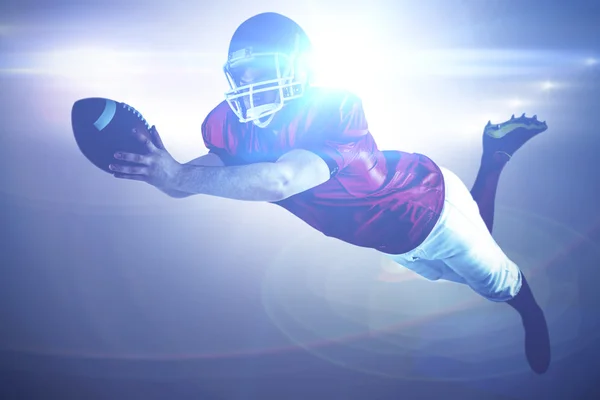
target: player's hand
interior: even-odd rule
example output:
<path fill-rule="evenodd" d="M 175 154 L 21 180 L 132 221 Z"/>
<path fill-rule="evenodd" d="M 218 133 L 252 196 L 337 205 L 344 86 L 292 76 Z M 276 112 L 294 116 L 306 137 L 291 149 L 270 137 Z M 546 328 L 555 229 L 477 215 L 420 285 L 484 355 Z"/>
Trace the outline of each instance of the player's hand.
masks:
<path fill-rule="evenodd" d="M 158 132 L 155 126 L 152 126 L 149 131 L 151 138 L 153 144 L 159 149 L 166 150 L 166 149 Z"/>
<path fill-rule="evenodd" d="M 163 191 L 171 190 L 175 184 L 175 179 L 182 165 L 175 160 L 168 152 L 165 148 L 154 126 L 150 129 L 151 139 L 133 129 L 133 134 L 147 149 L 148 153 L 144 155 L 122 152 L 115 153 L 115 162 L 109 167 L 116 178 L 143 181 L 152 185 Z M 129 165 L 119 164 L 119 161 L 127 161 L 138 165 Z"/>

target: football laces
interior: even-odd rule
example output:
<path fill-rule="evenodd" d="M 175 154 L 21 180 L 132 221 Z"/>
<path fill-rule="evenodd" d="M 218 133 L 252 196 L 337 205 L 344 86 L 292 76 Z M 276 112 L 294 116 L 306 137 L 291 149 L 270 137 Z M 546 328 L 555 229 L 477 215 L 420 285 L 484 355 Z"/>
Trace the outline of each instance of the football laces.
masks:
<path fill-rule="evenodd" d="M 151 129 L 149 124 L 142 115 L 142 114 L 133 107 L 125 103 L 120 103 L 122 104 L 122 108 L 127 110 L 127 111 L 132 113 L 144 124 L 147 129 Z"/>

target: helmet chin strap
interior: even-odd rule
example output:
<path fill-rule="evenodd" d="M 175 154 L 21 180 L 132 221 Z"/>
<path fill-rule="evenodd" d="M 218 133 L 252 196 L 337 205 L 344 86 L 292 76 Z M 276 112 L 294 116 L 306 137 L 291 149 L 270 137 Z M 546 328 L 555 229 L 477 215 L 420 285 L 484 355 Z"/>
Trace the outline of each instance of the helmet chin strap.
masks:
<path fill-rule="evenodd" d="M 254 125 L 255 125 L 260 128 L 264 128 L 268 126 L 273 119 L 275 115 L 275 113 L 271 114 L 270 114 L 266 120 L 262 122 L 258 119 L 253 120 Z"/>
<path fill-rule="evenodd" d="M 261 128 L 265 127 L 273 120 L 275 113 L 279 107 L 275 104 L 264 104 L 266 105 L 257 106 L 247 110 L 247 117 L 251 118 L 253 123 L 257 126 Z M 264 121 L 260 122 L 262 114 L 267 114 L 268 118 Z"/>

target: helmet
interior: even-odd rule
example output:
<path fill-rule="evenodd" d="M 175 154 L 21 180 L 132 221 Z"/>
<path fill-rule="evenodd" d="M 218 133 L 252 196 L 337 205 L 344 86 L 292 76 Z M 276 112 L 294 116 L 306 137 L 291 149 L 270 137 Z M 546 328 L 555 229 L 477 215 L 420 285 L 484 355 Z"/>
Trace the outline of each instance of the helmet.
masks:
<path fill-rule="evenodd" d="M 237 28 L 230 42 L 227 61 L 223 68 L 231 89 L 224 94 L 229 105 L 242 123 L 251 122 L 260 127 L 266 127 L 272 120 L 276 112 L 282 109 L 287 101 L 301 97 L 310 81 L 309 57 L 311 46 L 309 39 L 301 27 L 291 19 L 276 13 L 262 13 L 249 18 Z M 249 80 L 245 80 L 249 71 L 254 71 L 254 76 Z"/>

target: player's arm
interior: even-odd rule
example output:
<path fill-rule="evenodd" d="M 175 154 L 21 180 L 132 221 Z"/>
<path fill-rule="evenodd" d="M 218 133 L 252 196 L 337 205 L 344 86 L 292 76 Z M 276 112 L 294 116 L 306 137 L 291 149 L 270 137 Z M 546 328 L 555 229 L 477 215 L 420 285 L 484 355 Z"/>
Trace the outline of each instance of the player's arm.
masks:
<path fill-rule="evenodd" d="M 192 194 L 203 194 L 239 200 L 254 201 L 279 201 L 324 183 L 330 178 L 330 169 L 323 159 L 310 151 L 298 149 L 286 153 L 275 162 L 267 162 L 236 166 L 210 167 L 202 165 L 185 164 L 180 169 L 174 183 L 174 189 L 181 192 Z"/>
<path fill-rule="evenodd" d="M 224 165 L 223 161 L 221 160 L 219 156 L 213 153 L 209 153 L 194 159 L 186 163 L 185 165 L 190 165 L 210 167 L 223 167 Z M 165 190 L 163 192 L 172 197 L 177 198 L 183 198 L 188 197 L 193 194 L 185 192 L 176 190 Z"/>
<path fill-rule="evenodd" d="M 219 156 L 214 153 L 210 152 L 202 156 L 196 158 L 186 163 L 185 165 L 191 165 L 211 167 L 221 167 L 225 165 Z M 164 150 L 165 146 L 159 133 L 155 126 L 151 126 L 150 133 L 152 140 L 156 147 Z M 191 193 L 175 190 L 166 189 L 164 190 L 161 189 L 164 193 L 174 198 L 182 198 L 189 197 Z"/>

